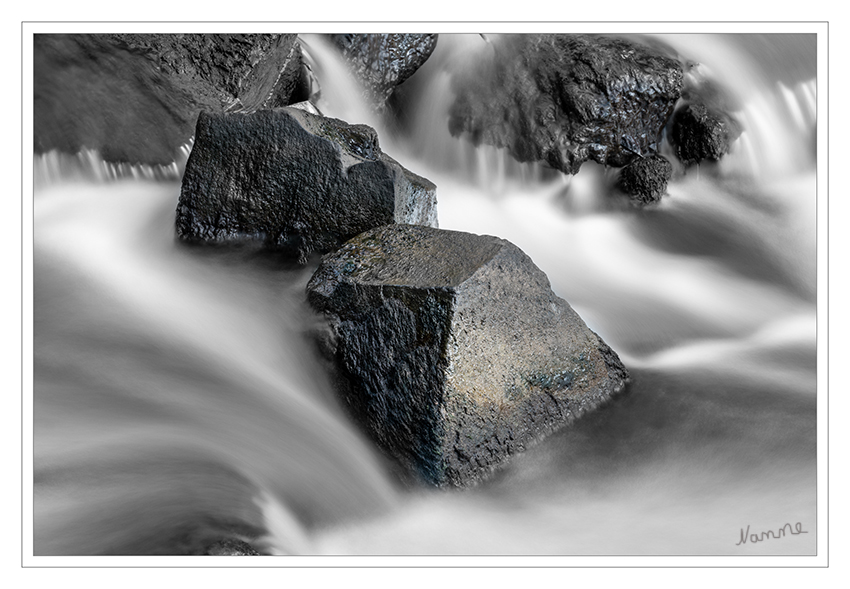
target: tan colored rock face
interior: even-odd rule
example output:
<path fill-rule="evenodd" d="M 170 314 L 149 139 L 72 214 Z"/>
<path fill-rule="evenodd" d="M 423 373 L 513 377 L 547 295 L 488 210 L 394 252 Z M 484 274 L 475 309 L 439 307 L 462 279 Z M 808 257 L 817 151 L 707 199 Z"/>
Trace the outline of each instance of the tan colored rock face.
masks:
<path fill-rule="evenodd" d="M 311 304 L 329 316 L 337 334 L 336 361 L 349 386 L 345 397 L 358 419 L 388 453 L 429 483 L 466 485 L 479 479 L 512 454 L 622 390 L 628 377 L 616 354 L 586 325 L 567 303 L 553 294 L 547 278 L 517 246 L 497 238 L 415 226 L 393 225 L 371 230 L 347 242 L 340 250 L 326 257 L 307 287 Z"/>

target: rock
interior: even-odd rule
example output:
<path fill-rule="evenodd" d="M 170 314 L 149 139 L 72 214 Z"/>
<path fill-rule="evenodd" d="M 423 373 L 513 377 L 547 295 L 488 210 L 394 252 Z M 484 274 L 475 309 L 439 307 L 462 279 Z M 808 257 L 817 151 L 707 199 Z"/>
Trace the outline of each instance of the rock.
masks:
<path fill-rule="evenodd" d="M 259 555 L 260 553 L 254 549 L 251 545 L 243 541 L 229 538 L 215 542 L 206 548 L 204 555 L 217 556 L 234 556 Z"/>
<path fill-rule="evenodd" d="M 671 163 L 663 157 L 658 155 L 651 155 L 644 158 L 639 158 L 622 168 L 619 178 L 619 185 L 622 190 L 627 193 L 635 204 L 644 205 L 659 201 L 666 192 L 668 182 L 672 176 L 673 168 Z"/>
<path fill-rule="evenodd" d="M 692 165 L 703 160 L 717 161 L 728 152 L 730 144 L 736 134 L 736 130 L 734 124 L 728 116 L 699 103 L 688 104 L 677 110 L 673 117 L 670 140 L 675 149 L 678 158 L 686 165 Z"/>
<path fill-rule="evenodd" d="M 500 238 L 415 226 L 393 225 L 366 231 L 325 257 L 306 287 L 310 304 L 328 318 L 333 336 L 328 349 L 337 366 L 345 399 L 353 414 L 376 442 L 412 475 L 430 484 L 464 486 L 475 483 L 509 457 L 550 432 L 602 403 L 623 389 L 629 377 L 618 357 L 581 319 L 566 302 L 553 294 L 547 278 L 519 248 Z"/>
<path fill-rule="evenodd" d="M 395 88 L 415 73 L 426 61 L 435 49 L 438 37 L 436 34 L 394 34 L 336 34 L 330 35 L 333 44 L 339 49 L 355 75 L 366 88 L 372 103 L 378 109 L 383 108 Z"/>
<path fill-rule="evenodd" d="M 197 242 L 241 242 L 258 244 L 296 256 L 303 264 L 311 252 L 324 252 L 335 248 L 348 239 L 370 228 L 393 223 L 409 223 L 433 226 L 437 224 L 435 186 L 429 181 L 410 172 L 381 151 L 375 131 L 366 125 L 350 125 L 340 120 L 314 115 L 301 109 L 284 107 L 247 114 L 201 114 L 198 119 L 195 144 L 186 166 L 176 216 L 176 233 L 182 240 Z"/>
<path fill-rule="evenodd" d="M 202 111 L 251 110 L 288 104 L 301 76 L 302 64 L 300 45 L 295 34 L 211 35 L 199 34 L 40 34 L 34 36 L 34 147 L 36 154 L 54 150 L 75 154 L 83 148 L 98 150 L 106 161 L 163 165 L 173 163 L 192 136 L 198 114 Z"/>
<path fill-rule="evenodd" d="M 679 62 L 664 55 L 661 50 L 610 37 L 591 35 L 524 34 L 493 37 L 492 48 L 474 69 L 452 77 L 457 98 L 451 107 L 449 129 L 454 136 L 465 135 L 476 145 L 483 143 L 506 149 L 520 162 L 541 161 L 567 174 L 575 174 L 584 161 L 592 160 L 604 165 L 621 167 L 636 157 L 656 152 L 664 128 L 681 93 L 683 73 Z"/>

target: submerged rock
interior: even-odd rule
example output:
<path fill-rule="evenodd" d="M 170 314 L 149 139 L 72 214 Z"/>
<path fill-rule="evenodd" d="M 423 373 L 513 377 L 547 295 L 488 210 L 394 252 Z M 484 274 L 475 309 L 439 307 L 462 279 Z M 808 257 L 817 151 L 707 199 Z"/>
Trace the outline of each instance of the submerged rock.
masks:
<path fill-rule="evenodd" d="M 672 176 L 673 168 L 671 163 L 663 157 L 658 155 L 651 155 L 645 158 L 638 158 L 623 168 L 620 173 L 619 180 L 619 185 L 622 190 L 627 193 L 635 204 L 644 205 L 659 201 L 666 192 L 668 182 Z"/>
<path fill-rule="evenodd" d="M 430 484 L 464 486 L 475 482 L 509 457 L 547 433 L 601 404 L 624 387 L 629 377 L 618 357 L 581 319 L 566 302 L 553 294 L 547 278 L 518 247 L 500 238 L 415 226 L 393 225 L 365 231 L 325 258 L 307 286 L 308 301 L 328 318 L 333 334 L 328 348 L 345 383 L 343 394 L 353 413 L 379 445 L 409 471 Z"/>
<path fill-rule="evenodd" d="M 191 138 L 199 111 L 222 112 L 229 110 L 251 110 L 288 104 L 300 79 L 302 67 L 301 49 L 295 34 L 39 34 L 34 36 L 34 149 L 37 154 L 53 150 L 75 153 L 84 148 L 98 150 L 107 161 L 148 164 L 171 164 Z"/>
<path fill-rule="evenodd" d="M 659 50 L 611 37 L 587 35 L 522 34 L 497 36 L 493 40 L 489 56 L 483 57 L 474 71 L 465 71 L 452 79 L 457 98 L 451 107 L 449 129 L 454 136 L 465 135 L 476 145 L 483 143 L 506 149 L 520 162 L 541 161 L 567 174 L 576 174 L 583 162 L 590 160 L 609 166 L 622 167 L 638 156 L 656 153 L 662 132 L 682 91 L 683 71 L 679 62 L 666 56 Z"/>
<path fill-rule="evenodd" d="M 335 46 L 341 50 L 343 56 L 355 75 L 365 87 L 373 104 L 379 109 L 383 107 L 395 88 L 415 73 L 426 61 L 435 49 L 438 35 L 434 34 L 334 34 L 330 36 Z"/>
<path fill-rule="evenodd" d="M 213 556 L 249 556 L 260 555 L 260 553 L 249 544 L 243 541 L 231 538 L 227 538 L 216 542 L 207 547 L 204 552 L 204 555 Z"/>
<path fill-rule="evenodd" d="M 185 169 L 176 217 L 176 234 L 184 240 L 198 242 L 236 242 L 255 243 L 296 256 L 303 263 L 311 252 L 324 252 L 335 248 L 348 239 L 370 228 L 391 223 L 407 223 L 433 226 L 437 224 L 435 186 L 429 181 L 410 172 L 380 150 L 376 132 L 366 125 L 351 125 L 339 120 L 315 115 L 301 109 L 289 107 L 246 114 L 201 115 L 198 120 L 195 144 Z"/>
<path fill-rule="evenodd" d="M 675 149 L 678 158 L 686 165 L 692 165 L 704 160 L 717 161 L 728 152 L 730 144 L 737 134 L 734 122 L 726 115 L 708 107 L 701 103 L 691 103 L 677 110 L 673 117 L 670 140 Z"/>

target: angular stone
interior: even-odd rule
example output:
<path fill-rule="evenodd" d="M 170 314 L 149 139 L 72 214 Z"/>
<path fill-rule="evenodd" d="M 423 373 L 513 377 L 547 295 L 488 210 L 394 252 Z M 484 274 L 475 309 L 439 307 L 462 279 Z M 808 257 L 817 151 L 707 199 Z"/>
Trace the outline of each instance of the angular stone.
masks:
<path fill-rule="evenodd" d="M 411 34 L 393 33 L 391 34 L 334 34 L 330 36 L 335 46 L 341 50 L 342 54 L 355 76 L 359 79 L 366 89 L 373 105 L 379 109 L 383 107 L 395 88 L 415 73 L 427 60 L 435 49 L 438 37 L 436 34 Z"/>
<path fill-rule="evenodd" d="M 312 251 L 327 252 L 366 229 L 392 223 L 406 223 L 433 226 L 437 224 L 435 186 L 429 181 L 410 172 L 381 151 L 375 131 L 366 125 L 351 125 L 339 120 L 315 115 L 300 109 L 287 107 L 248 114 L 199 115 L 195 144 L 186 166 L 176 217 L 177 235 L 184 240 L 199 242 L 238 242 L 255 243 L 297 256 L 303 264 Z"/>
<path fill-rule="evenodd" d="M 547 278 L 519 248 L 500 238 L 415 226 L 393 225 L 365 231 L 325 258 L 307 286 L 309 303 L 328 318 L 332 331 L 329 348 L 344 382 L 343 394 L 352 412 L 378 444 L 410 473 L 433 485 L 467 486 L 483 477 L 511 455 L 622 391 L 629 376 L 616 354 L 581 319 L 569 305 L 552 292 Z"/>
<path fill-rule="evenodd" d="M 449 129 L 454 136 L 464 135 L 476 145 L 483 143 L 506 149 L 520 162 L 543 162 L 567 174 L 575 174 L 584 161 L 592 160 L 604 165 L 622 167 L 636 157 L 656 152 L 665 126 L 681 93 L 684 75 L 680 63 L 654 48 L 611 37 L 595 35 L 522 34 L 495 36 L 491 48 L 472 71 L 463 71 L 453 77 L 453 88 L 457 97 L 450 110 Z"/>
<path fill-rule="evenodd" d="M 630 197 L 635 204 L 644 205 L 659 201 L 666 192 L 668 182 L 672 176 L 672 164 L 662 156 L 652 155 L 645 158 L 636 159 L 621 170 L 619 178 L 619 185 Z"/>

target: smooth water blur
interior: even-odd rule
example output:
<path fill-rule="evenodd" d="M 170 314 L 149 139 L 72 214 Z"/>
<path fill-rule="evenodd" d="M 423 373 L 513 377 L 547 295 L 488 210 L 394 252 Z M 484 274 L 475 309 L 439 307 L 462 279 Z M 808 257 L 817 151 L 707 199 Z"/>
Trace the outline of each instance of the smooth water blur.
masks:
<path fill-rule="evenodd" d="M 173 216 L 180 185 L 145 181 L 40 183 L 35 198 L 35 554 L 147 553 L 187 550 L 219 534 L 238 534 L 274 554 L 815 554 L 816 313 L 815 44 L 813 36 L 670 35 L 655 37 L 699 65 L 690 74 L 726 89 L 744 132 L 723 162 L 678 170 L 660 207 L 634 210 L 610 189 L 616 172 L 588 163 L 571 179 L 534 165 L 519 165 L 491 147 L 476 149 L 447 133 L 452 75 L 461 75 L 490 44 L 479 35 L 441 35 L 434 55 L 404 86 L 405 124 L 381 121 L 357 100 L 356 85 L 318 38 L 306 38 L 306 50 L 322 85 L 323 114 L 377 127 L 384 151 L 437 185 L 440 227 L 504 237 L 518 245 L 547 273 L 554 289 L 618 352 L 634 378 L 628 393 L 514 459 L 490 481 L 466 492 L 398 488 L 375 452 L 343 414 L 304 334 L 317 320 L 304 303 L 303 288 L 312 268 L 297 270 L 268 255 L 189 248 L 173 241 Z M 739 545 L 741 529 L 775 530 L 800 521 L 807 533 L 756 544 Z"/>

